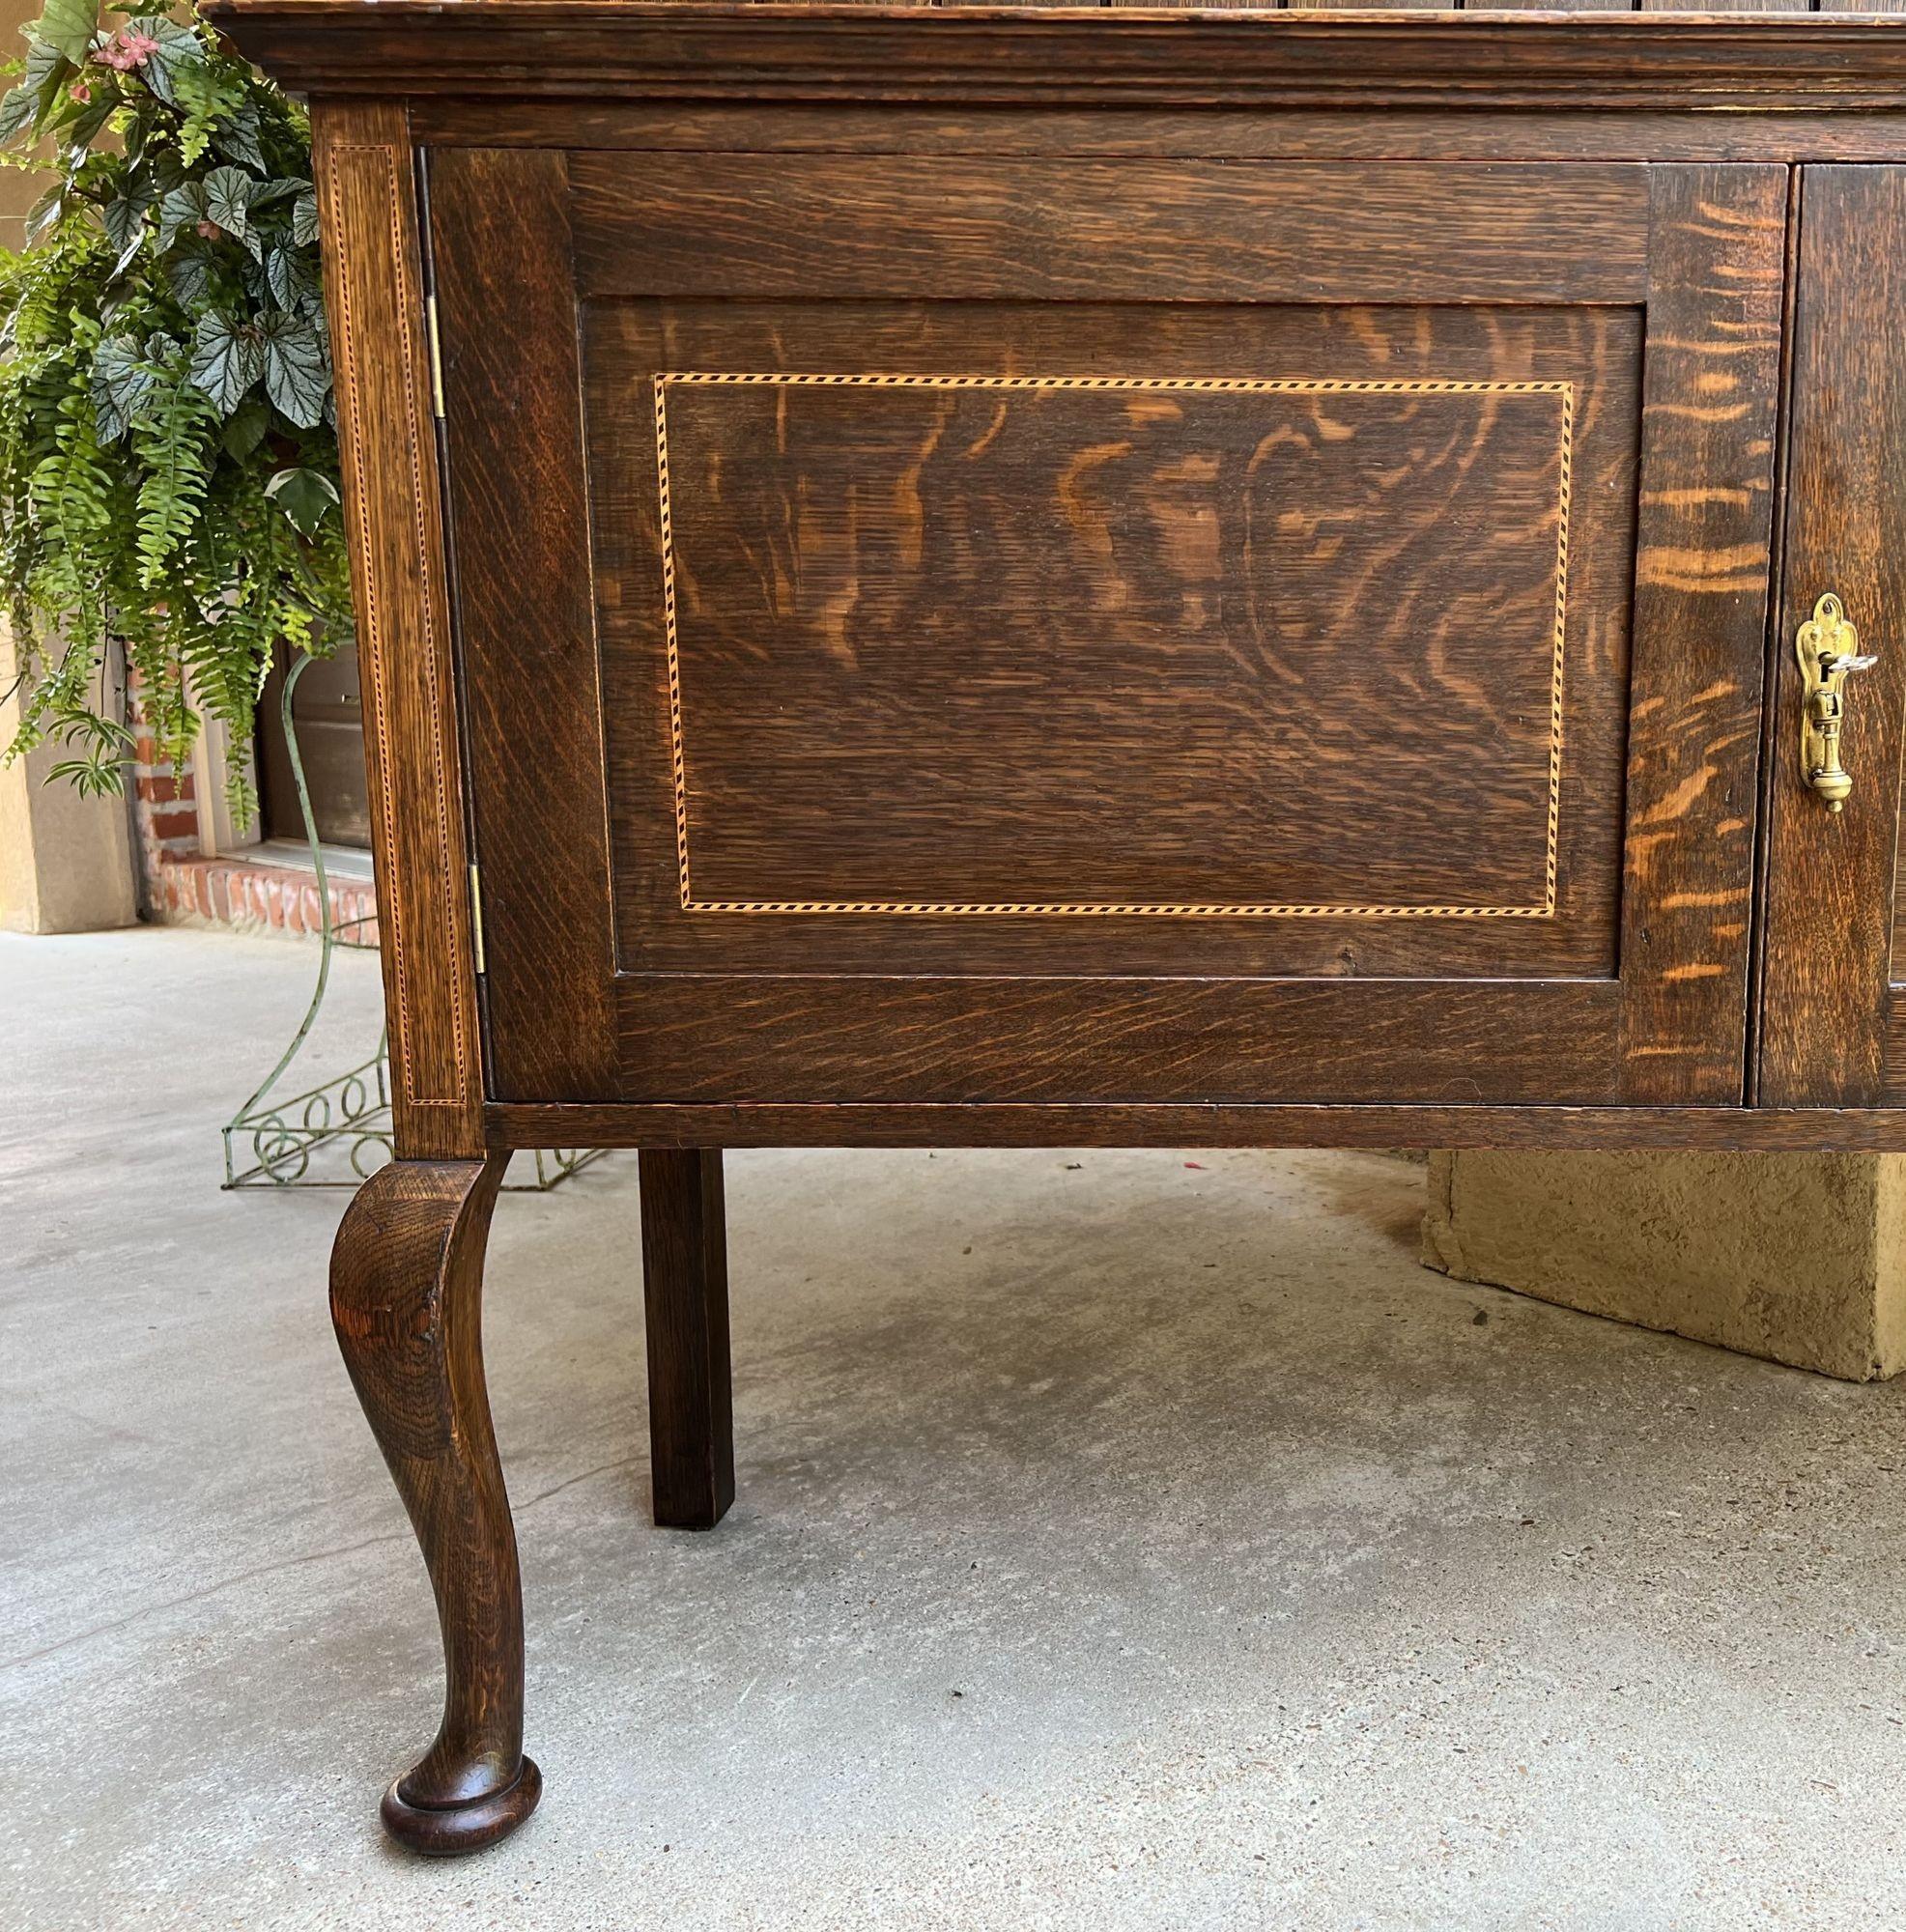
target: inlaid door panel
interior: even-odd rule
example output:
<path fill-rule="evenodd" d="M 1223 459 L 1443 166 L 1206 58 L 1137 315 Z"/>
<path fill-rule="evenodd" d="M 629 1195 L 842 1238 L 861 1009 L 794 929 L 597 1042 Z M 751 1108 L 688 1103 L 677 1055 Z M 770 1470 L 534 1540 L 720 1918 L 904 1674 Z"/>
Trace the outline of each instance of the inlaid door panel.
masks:
<path fill-rule="evenodd" d="M 601 1096 L 643 1100 L 1738 1100 L 1786 180 L 1781 169 L 940 161 L 506 154 L 445 150 L 431 159 L 456 555 L 494 554 L 525 437 L 588 479 L 541 566 L 485 575 L 459 613 L 472 703 L 496 1093 L 517 1100 L 574 1095 L 579 1065 Z M 512 692 L 532 658 L 575 709 L 601 770 L 544 773 L 511 737 Z M 568 820 L 585 855 L 542 883 L 511 857 Z M 512 236 L 504 210 L 560 204 L 561 221 Z M 563 366 L 507 395 L 514 356 Z"/>
<path fill-rule="evenodd" d="M 584 353 L 598 450 L 644 448 L 645 461 L 597 468 L 598 567 L 632 582 L 662 558 L 662 610 L 619 599 L 603 616 L 625 968 L 907 966 L 1273 973 L 1614 973 L 1641 336 L 1639 309 L 1215 305 L 1187 308 L 951 302 L 805 311 L 784 305 L 607 304 L 588 315 Z M 878 367 L 850 381 L 760 370 L 782 360 L 823 371 L 859 356 Z M 648 716 L 657 645 L 669 667 L 667 720 Z M 669 741 L 665 768 L 643 753 L 660 726 Z M 669 357 L 688 371 L 626 380 Z"/>
<path fill-rule="evenodd" d="M 738 374 L 721 370 L 664 376 L 656 439 L 672 516 L 662 537 L 683 910 L 949 916 L 1547 918 L 1555 913 L 1564 651 L 1562 578 L 1576 382 L 1445 378 Z M 996 360 L 1004 328 L 995 317 L 927 346 L 953 369 Z M 1619 533 L 1628 499 L 1597 496 Z M 794 359 L 839 359 L 824 339 Z M 1095 314 L 1067 317 L 1088 340 Z"/>

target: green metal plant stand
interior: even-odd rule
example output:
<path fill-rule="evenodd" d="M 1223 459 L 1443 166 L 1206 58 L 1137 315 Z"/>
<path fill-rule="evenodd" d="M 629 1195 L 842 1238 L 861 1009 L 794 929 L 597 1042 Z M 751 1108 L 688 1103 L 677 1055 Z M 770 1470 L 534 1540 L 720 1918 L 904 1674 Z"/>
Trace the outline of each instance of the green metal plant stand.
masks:
<path fill-rule="evenodd" d="M 316 982 L 299 1026 L 270 1072 L 222 1128 L 225 1190 L 248 1186 L 355 1187 L 393 1156 L 386 1033 L 381 1031 L 371 1057 L 298 1093 L 282 1092 L 313 1035 L 325 1005 L 335 950 L 376 951 L 360 930 L 370 920 L 333 921 L 327 870 L 292 715 L 293 694 L 311 658 L 302 655 L 287 673 L 281 696 L 284 730 L 302 822 L 314 867 L 320 912 L 320 953 Z M 535 1151 L 532 1179 L 505 1183 L 521 1191 L 547 1191 L 601 1157 L 605 1149 Z"/>

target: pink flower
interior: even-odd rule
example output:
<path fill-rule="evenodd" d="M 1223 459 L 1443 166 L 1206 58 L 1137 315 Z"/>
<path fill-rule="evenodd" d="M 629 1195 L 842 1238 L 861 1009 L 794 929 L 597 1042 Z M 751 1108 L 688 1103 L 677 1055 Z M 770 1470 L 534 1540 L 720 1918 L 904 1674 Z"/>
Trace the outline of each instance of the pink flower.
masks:
<path fill-rule="evenodd" d="M 202 219 L 196 225 L 196 231 L 201 237 L 210 241 L 217 241 L 224 232 L 216 223 L 209 219 Z"/>
<path fill-rule="evenodd" d="M 119 28 L 108 43 L 93 56 L 96 62 L 121 72 L 128 72 L 145 66 L 159 45 L 156 40 L 128 26 Z"/>
<path fill-rule="evenodd" d="M 83 80 L 74 83 L 70 90 L 71 99 L 77 103 L 84 104 L 90 101 L 92 95 L 90 87 Z"/>

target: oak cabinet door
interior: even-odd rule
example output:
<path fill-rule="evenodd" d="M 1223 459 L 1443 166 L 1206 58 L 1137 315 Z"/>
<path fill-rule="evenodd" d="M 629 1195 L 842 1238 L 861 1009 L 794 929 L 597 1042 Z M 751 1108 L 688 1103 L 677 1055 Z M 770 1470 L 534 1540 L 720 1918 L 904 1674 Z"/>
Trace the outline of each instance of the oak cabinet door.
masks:
<path fill-rule="evenodd" d="M 447 465 L 486 925 L 494 1093 L 508 1100 L 1731 1102 L 1741 1100 L 1787 174 L 1767 166 L 1300 164 L 444 151 L 428 161 L 447 406 Z"/>
<path fill-rule="evenodd" d="M 1833 165 L 1803 170 L 1799 206 L 1789 472 L 1774 724 L 1759 1097 L 1767 1105 L 1859 1107 L 1906 1104 L 1906 933 L 1899 923 L 1902 719 L 1906 719 L 1906 351 L 1899 321 L 1906 296 L 1906 168 Z M 1848 786 L 1836 811 L 1828 803 L 1838 787 L 1814 783 L 1823 753 L 1802 730 L 1807 708 L 1798 638 L 1823 597 L 1834 597 L 1855 631 L 1855 655 L 1873 654 L 1874 664 L 1841 680 L 1838 758 Z M 1821 646 L 1844 655 L 1846 639 L 1831 630 L 1831 611 Z"/>

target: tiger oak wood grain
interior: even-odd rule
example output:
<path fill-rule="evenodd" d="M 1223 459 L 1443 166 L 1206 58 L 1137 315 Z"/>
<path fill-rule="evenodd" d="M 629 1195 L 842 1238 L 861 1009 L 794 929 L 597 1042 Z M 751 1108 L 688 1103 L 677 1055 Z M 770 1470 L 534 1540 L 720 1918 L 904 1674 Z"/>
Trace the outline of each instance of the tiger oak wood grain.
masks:
<path fill-rule="evenodd" d="M 1906 1098 L 1889 1009 L 1893 1003 L 1902 743 L 1906 741 L 1906 501 L 1898 467 L 1906 440 L 1906 360 L 1894 324 L 1906 287 L 1906 168 L 1814 167 L 1806 171 L 1801 198 L 1785 595 L 1775 638 L 1778 703 L 1769 752 L 1774 765 L 1759 1094 L 1767 1103 L 1865 1106 Z M 1848 682 L 1842 755 L 1856 787 L 1842 812 L 1831 815 L 1802 779 L 1798 744 L 1800 682 L 1792 637 L 1825 590 L 1835 590 L 1878 664 Z"/>
<path fill-rule="evenodd" d="M 1747 988 L 1745 1098 L 1750 1106 L 1759 1105 L 1759 1068 L 1765 996 L 1767 873 L 1770 846 L 1772 763 L 1778 724 L 1778 615 L 1783 598 L 1788 497 L 1791 478 L 1790 437 L 1799 209 L 1804 170 L 1788 169 L 1787 174 L 1779 376 L 1780 403 L 1776 427 L 1769 601 L 1770 622 L 1767 645 L 1771 669 L 1764 677 L 1756 793 L 1757 829 Z"/>
<path fill-rule="evenodd" d="M 732 385 L 685 377 L 666 383 L 672 569 L 683 583 L 678 646 L 687 783 L 684 898 L 695 905 L 1370 906 L 1542 918 L 1552 904 L 1551 776 L 1559 783 L 1558 532 L 1574 435 L 1568 387 L 1374 391 Z"/>
<path fill-rule="evenodd" d="M 1479 257 L 1489 260 L 1491 299 L 1504 302 L 1635 298 L 1646 291 L 1647 178 L 1639 167 L 1597 163 L 1540 180 L 1517 166 L 1452 166 L 1434 175 L 1414 167 L 1074 160 L 1063 168 L 979 160 L 840 157 L 820 168 L 750 155 L 709 157 L 690 170 L 667 160 L 578 153 L 571 161 L 577 278 L 584 295 L 821 298 L 1151 299 L 1168 283 L 1178 300 L 1261 299 L 1269 287 L 1305 300 L 1381 301 L 1403 289 L 1423 302 L 1464 299 Z"/>
<path fill-rule="evenodd" d="M 1017 480 L 1007 494 L 1017 522 L 1011 539 L 986 538 L 983 567 L 916 596 L 915 577 L 926 563 L 939 475 L 903 450 L 882 457 L 837 412 L 817 442 L 850 452 L 835 480 L 787 477 L 805 434 L 784 392 L 730 449 L 696 431 L 692 409 L 690 493 L 683 498 L 688 567 L 675 596 L 680 647 L 673 689 L 667 659 L 668 578 L 645 416 L 658 373 L 702 371 L 865 373 L 876 346 L 889 373 L 1045 373 L 1056 365 L 1032 358 L 1017 318 L 1062 316 L 1068 363 L 1081 376 L 1317 371 L 1323 316 L 1389 349 L 1411 338 L 1449 375 L 1444 339 L 1464 341 L 1462 325 L 1423 302 L 1407 319 L 1352 315 L 1324 299 L 1310 272 L 1246 243 L 1288 209 L 1291 232 L 1308 237 L 1317 212 L 1301 206 L 1313 169 L 1231 170 L 1222 190 L 1211 190 L 1209 235 L 1237 233 L 1238 258 L 1262 264 L 1258 302 L 1227 344 L 1205 310 L 1148 356 L 1142 329 L 1110 307 L 1124 359 L 1108 362 L 1097 310 L 1082 302 L 950 304 L 944 310 L 892 303 L 886 248 L 920 259 L 931 244 L 953 290 L 963 279 L 966 250 L 990 272 L 1003 258 L 991 222 L 936 219 L 925 198 L 847 250 L 786 223 L 772 274 L 797 278 L 811 246 L 829 297 L 811 304 L 672 297 L 657 304 L 631 292 L 675 285 L 688 271 L 647 244 L 682 222 L 663 180 L 643 178 L 640 210 L 595 173 L 574 169 L 578 235 L 608 227 L 607 206 L 623 210 L 613 321 L 599 294 L 584 330 L 613 819 L 631 863 L 620 923 L 625 1099 L 853 1099 L 839 1063 L 803 1031 L 859 1038 L 855 1025 L 868 1014 L 906 1017 L 868 1065 L 885 1098 L 1004 1098 L 1024 1069 L 1025 1014 L 1065 1033 L 1038 1078 L 1054 1099 L 1097 1097 L 1101 1086 L 1066 1093 L 1064 1079 L 1098 1081 L 1113 1070 L 1094 1064 L 1094 1029 L 1125 1084 L 1117 1098 L 1178 1098 L 1197 1079 L 1304 1082 L 1262 1096 L 1352 1098 L 1364 1055 L 1383 1059 L 1397 1098 L 1740 1096 L 1744 1086 L 1745 919 L 1751 880 L 1753 809 L 1699 776 L 1758 728 L 1773 400 L 1710 401 L 1709 385 L 1733 380 L 1707 336 L 1740 359 L 1777 353 L 1783 178 L 1778 169 L 1547 171 L 1560 200 L 1621 205 L 1636 227 L 1617 250 L 1592 222 L 1572 244 L 1579 262 L 1554 255 L 1545 271 L 1604 299 L 1566 310 L 1550 345 L 1597 343 L 1598 376 L 1622 365 L 1607 308 L 1631 295 L 1629 264 L 1652 261 L 1662 339 L 1649 358 L 1655 417 L 1664 424 L 1712 420 L 1710 461 L 1759 534 L 1759 599 L 1740 544 L 1718 583 L 1703 577 L 1708 531 L 1734 527 L 1723 502 L 1708 506 L 1668 447 L 1644 461 L 1641 611 L 1654 629 L 1647 669 L 1630 668 L 1627 619 L 1631 472 L 1608 463 L 1582 493 L 1591 525 L 1570 536 L 1578 668 L 1566 674 L 1558 857 L 1566 836 L 1580 868 L 1558 877 L 1556 919 L 1531 923 L 1530 953 L 1508 919 L 1471 945 L 1472 970 L 1501 983 L 1489 1010 L 1514 1015 L 1496 1033 L 1488 1067 L 1454 1070 L 1441 1048 L 1465 1037 L 1463 985 L 1437 953 L 1464 909 L 1450 908 L 1434 937 L 1370 943 L 1382 963 L 1342 947 L 1311 969 L 1336 979 L 1399 969 L 1424 975 L 1402 1010 L 1419 1015 L 1410 1029 L 1394 1025 L 1394 989 L 1373 983 L 1323 1003 L 1230 985 L 1199 993 L 1194 1039 L 1180 1042 L 1183 976 L 1239 971 L 1239 943 L 1202 913 L 1170 912 L 1157 937 L 1103 940 L 1057 901 L 1009 934 L 1004 909 L 977 914 L 985 929 L 971 939 L 964 916 L 831 910 L 826 918 L 698 907 L 801 903 L 801 892 L 988 888 L 1019 868 L 1046 888 L 1063 876 L 1207 893 L 1218 877 L 1237 882 L 1259 857 L 1282 858 L 1282 869 L 1306 887 L 1357 848 L 1357 821 L 1373 819 L 1386 877 L 1431 876 L 1453 849 L 1485 880 L 1502 860 L 1493 852 L 1493 759 L 1513 770 L 1528 695 L 1514 695 L 1529 647 L 1512 616 L 1516 599 L 1478 595 L 1469 616 L 1439 629 L 1463 606 L 1457 554 L 1526 546 L 1529 509 L 1492 522 L 1485 535 L 1447 491 L 1418 519 L 1388 516 L 1366 494 L 1330 538 L 1340 552 L 1351 618 L 1340 635 L 1262 555 L 1209 588 L 1248 611 L 1252 589 L 1266 582 L 1293 615 L 1288 641 L 1294 657 L 1254 639 L 1259 666 L 1291 668 L 1314 651 L 1321 668 L 1299 696 L 1345 686 L 1347 729 L 1314 728 L 1311 795 L 1266 773 L 1266 738 L 1287 718 L 1248 699 L 1237 651 L 1209 659 L 1224 679 L 1196 783 L 1183 782 L 1186 758 L 1173 727 L 1198 720 L 1193 628 L 1170 554 L 1133 546 L 1154 525 L 1145 465 L 1119 469 L 1110 431 L 1044 437 L 1048 478 L 1072 452 L 1098 451 L 1091 484 L 1100 550 L 1082 581 L 1081 611 L 1101 619 L 1078 692 L 1055 685 L 1037 665 L 1048 638 L 1092 627 L 1067 620 L 1066 535 L 1038 509 L 1053 485 Z M 1426 649 L 1461 664 L 1458 682 L 1503 685 L 1478 694 L 1460 781 L 1412 732 L 1411 667 Z M 1508 339 L 1557 327 L 1548 311 L 1533 328 L 1497 282 L 1494 251 L 1475 242 L 1447 273 L 1446 290 L 1478 306 L 1476 339 L 1490 345 L 1492 374 Z M 1617 1069 L 1598 1027 L 1575 1025 L 1585 995 L 1568 979 L 1543 980 L 1540 956 L 1570 924 L 1601 977 L 1621 976 L 1618 998 L 1596 998 L 1625 1041 Z M 1022 755 L 1009 718 L 992 739 L 961 731 L 961 706 L 1000 667 L 1032 682 L 1036 703 Z M 1632 385 L 1583 390 L 1584 436 L 1647 456 L 1652 437 Z M 1020 169 L 1013 189 L 1018 219 L 1063 237 L 1074 218 L 1070 175 L 1062 167 Z M 1392 201 L 1399 170 L 1338 170 L 1340 189 L 1363 191 L 1366 224 L 1415 217 L 1422 176 Z M 819 199 L 837 159 L 776 162 L 767 204 L 803 210 Z M 682 903 L 678 837 L 717 842 L 717 876 L 754 902 L 694 892 Z M 1017 581 L 1038 586 L 1043 608 L 1034 629 L 1000 632 L 996 592 Z M 1346 488 L 1368 491 L 1376 477 L 1407 478 L 1412 465 L 1349 456 L 1354 431 L 1335 438 Z M 868 533 L 850 584 L 839 562 L 856 479 L 868 478 Z M 1124 531 L 1125 554 L 1145 557 L 1145 596 L 1174 594 L 1181 601 L 1169 621 L 1132 592 L 1109 535 Z M 1209 172 L 1189 166 L 1152 169 L 1148 182 L 1170 177 L 1179 218 L 1211 185 Z M 1416 277 L 1378 256 L 1357 272 L 1395 306 Z M 1135 748 L 1149 691 L 1173 692 L 1146 759 Z M 1691 625 L 1695 661 L 1724 674 L 1683 696 L 1678 679 Z M 982 973 L 1005 952 L 1027 978 L 991 980 L 982 1002 L 958 978 Z M 1180 286 L 1162 267 L 1131 280 L 1170 314 Z M 1702 894 L 1729 895 L 1735 923 L 1688 895 L 1677 863 L 1699 872 Z M 966 497 L 946 528 L 994 530 L 1001 521 Z M 697 550 L 696 520 L 713 496 L 725 520 L 721 542 Z M 1317 869 L 1305 873 L 1281 809 L 1314 831 Z M 1611 762 L 1625 741 L 1630 766 L 1628 838 L 1612 815 L 1623 795 Z M 1522 231 L 1501 236 L 1507 290 L 1524 273 Z M 1159 639 L 1159 671 L 1141 676 L 1118 654 Z M 1308 1014 L 1328 1051 L 1304 1060 L 1289 1030 Z M 1147 985 L 1103 978 L 1147 958 L 1171 979 Z M 991 418 L 956 448 L 1018 446 Z M 1648 936 L 1658 928 L 1712 949 L 1687 961 Z M 1434 584 L 1424 616 L 1397 627 L 1372 619 L 1375 610 L 1414 613 L 1418 590 Z M 868 610 L 870 651 L 864 663 L 848 634 L 848 612 Z M 1259 777 L 1240 788 L 1262 820 L 1222 786 L 1227 764 Z M 711 235 L 710 271 L 718 288 L 732 237 Z M 742 1001 L 736 967 L 758 960 L 758 996 Z M 1237 825 L 1195 817 L 1215 789 Z M 1369 683 L 1335 660 L 1359 648 L 1371 655 Z M 832 640 L 798 649 L 785 645 L 785 624 Z M 751 478 L 770 460 L 783 467 L 765 496 Z M 1625 848 L 1630 876 L 1617 902 L 1611 867 Z M 775 782 L 749 790 L 749 761 L 776 772 Z M 1316 476 L 1284 493 L 1318 505 Z M 1272 947 L 1257 942 L 1259 971 L 1280 970 Z M 760 918 L 771 929 L 730 938 L 736 922 Z M 1761 306 L 1771 289 L 1776 327 L 1760 334 Z M 1502 621 L 1479 635 L 1473 618 L 1492 607 Z M 718 648 L 697 659 L 697 640 L 713 625 Z M 1124 1050 L 1133 1033 L 1162 1044 L 1132 1055 Z M 1033 530 L 1022 566 L 1012 560 L 1022 526 Z M 1659 815 L 1636 834 L 1633 801 Z M 668 980 L 665 966 L 699 969 L 693 980 Z M 1275 881 L 1278 863 L 1259 864 L 1256 876 Z M 714 729 L 698 751 L 696 718 Z"/>
<path fill-rule="evenodd" d="M 1906 116 L 1880 108 L 1847 116 L 1799 108 L 1775 113 L 1741 110 L 1717 115 L 1610 108 L 1594 114 L 1421 107 L 1386 116 L 1323 109 L 1262 111 L 1059 108 L 1034 113 L 1004 107 L 944 107 L 925 119 L 876 107 L 791 102 L 741 106 L 686 102 L 486 100 L 477 102 L 425 97 L 411 103 L 417 141 L 428 145 L 522 146 L 685 154 L 729 151 L 969 155 L 992 159 L 1007 154 L 1266 159 L 1570 161 L 1885 159 L 1906 147 Z"/>
<path fill-rule="evenodd" d="M 626 970 L 920 967 L 980 971 L 1089 966 L 1094 972 L 1201 971 L 1336 975 L 1427 974 L 1608 977 L 1614 966 L 1640 332 L 1638 313 L 1613 304 L 1576 309 L 1182 305 L 911 305 L 590 303 L 585 324 L 585 365 L 617 884 L 619 958 Z M 659 553 L 653 373 L 676 365 L 755 370 L 774 366 L 1043 370 L 1192 378 L 1208 374 L 1568 383 L 1576 399 L 1557 915 L 1500 933 L 1493 920 L 1200 920 L 1193 933 L 1155 920 L 990 917 L 948 922 L 681 916 Z M 1433 681 L 1452 657 L 1493 667 L 1542 714 L 1522 719 L 1479 691 L 1475 730 L 1413 788 L 1426 813 L 1453 777 L 1465 799 L 1506 737 L 1521 731 L 1546 748 L 1551 613 L 1532 644 L 1481 611 L 1475 627 L 1452 626 L 1419 602 L 1403 556 L 1411 547 L 1381 514 L 1361 515 L 1382 490 L 1332 419 L 1310 442 L 1334 471 L 1342 515 L 1314 538 L 1313 586 L 1326 598 L 1334 572 L 1345 604 L 1327 656 L 1251 639 L 1253 590 L 1235 491 L 1212 478 L 1173 481 L 1177 540 L 1216 538 L 1222 582 L 1181 585 L 1173 636 L 1202 608 L 1206 680 L 1283 706 L 1270 733 L 1245 724 L 1207 749 L 1200 780 L 1237 810 L 1289 817 L 1287 841 L 1313 835 L 1323 854 L 1361 836 L 1356 818 L 1387 808 L 1357 757 L 1336 757 L 1308 783 L 1277 785 L 1247 801 L 1226 768 L 1296 757 L 1311 731 L 1351 736 L 1380 761 L 1385 734 L 1408 725 L 1397 687 Z M 1067 808 L 1043 772 L 985 809 L 1011 814 L 1012 853 L 1044 849 L 1044 807 Z M 937 636 L 988 621 L 990 569 L 974 596 L 927 616 Z M 1122 485 L 1109 499 L 1123 545 L 1150 541 L 1151 515 Z M 1133 706 L 1099 705 L 1099 728 L 1130 735 L 1127 707 L 1158 722 L 1157 694 L 1139 690 Z M 1176 797 L 1118 772 L 1114 796 L 1170 813 Z M 791 585 L 788 540 L 777 533 L 747 552 Z M 1548 534 L 1503 530 L 1503 542 L 1552 556 L 1555 504 L 1542 504 Z M 1430 825 L 1409 850 L 1436 864 L 1467 848 Z M 854 786 L 823 787 L 839 828 L 867 815 Z M 1261 683 L 1266 661 L 1308 677 L 1307 688 Z M 693 664 L 687 666 L 686 739 L 697 731 Z M 691 786 L 705 782 L 701 751 L 689 742 Z M 898 639 L 893 662 L 932 664 Z M 817 776 L 837 746 L 816 732 Z M 1419 562 L 1437 550 L 1431 527 L 1416 546 Z M 951 456 L 939 470 L 956 481 L 967 466 Z M 857 681 L 844 666 L 830 673 L 849 692 Z M 1213 648 L 1236 631 L 1239 652 Z"/>
<path fill-rule="evenodd" d="M 433 242 L 445 394 L 448 497 L 459 582 L 464 693 L 473 730 L 488 752 L 470 763 L 487 928 L 511 938 L 488 951 L 488 993 L 493 1021 L 491 1090 L 498 1094 L 566 1091 L 579 1097 L 611 1098 L 615 1081 L 604 1046 L 611 1021 L 612 906 L 606 890 L 607 826 L 585 483 L 576 402 L 580 356 L 569 257 L 566 169 L 559 154 L 459 150 L 433 155 L 430 175 Z"/>
<path fill-rule="evenodd" d="M 761 1097 L 782 1101 L 1239 1101 L 1269 1096 L 1292 1101 L 1501 1101 L 1540 1093 L 1552 1103 L 1613 1100 L 1621 988 L 1611 983 L 1225 980 L 754 976 L 668 976 L 619 980 L 626 1100 L 673 1102 Z"/>
<path fill-rule="evenodd" d="M 1730 166 L 1656 168 L 1647 388 L 1644 400 L 1633 680 L 1648 697 L 1631 713 L 1622 951 L 1624 985 L 1622 1097 L 1640 1103 L 1704 1103 L 1745 1099 L 1744 1014 L 1751 949 L 1751 887 L 1771 545 L 1787 179 L 1778 167 Z"/>

